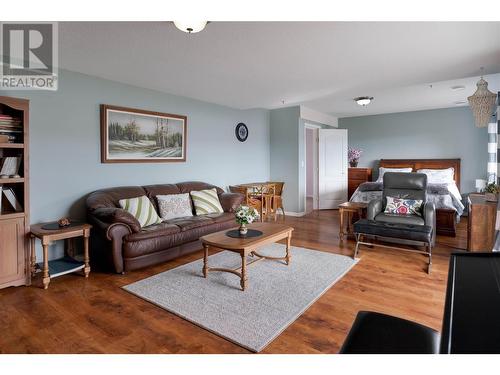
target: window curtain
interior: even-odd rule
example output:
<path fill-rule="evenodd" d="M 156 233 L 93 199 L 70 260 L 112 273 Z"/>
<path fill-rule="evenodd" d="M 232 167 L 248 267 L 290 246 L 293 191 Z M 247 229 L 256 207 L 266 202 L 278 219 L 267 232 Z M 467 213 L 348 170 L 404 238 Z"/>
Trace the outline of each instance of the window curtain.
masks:
<path fill-rule="evenodd" d="M 500 251 L 500 200 L 498 200 L 497 207 L 497 212 L 495 226 L 496 230 L 494 246 L 492 250 L 497 252 Z M 498 134 L 498 128 L 500 128 L 500 102 L 497 108 L 496 116 L 494 116 L 495 120 L 494 125 L 496 125 L 496 129 Z M 498 170 L 498 165 L 497 163 L 496 173 L 494 182 L 497 182 Z M 490 150 L 490 145 L 488 145 L 488 153 Z M 496 152 L 498 149 L 498 143 L 496 146 Z M 495 160 L 497 156 L 495 151 Z M 496 133 L 496 140 L 498 136 Z M 491 141 L 489 137 L 489 144 Z M 490 164 L 488 163 L 488 169 Z"/>

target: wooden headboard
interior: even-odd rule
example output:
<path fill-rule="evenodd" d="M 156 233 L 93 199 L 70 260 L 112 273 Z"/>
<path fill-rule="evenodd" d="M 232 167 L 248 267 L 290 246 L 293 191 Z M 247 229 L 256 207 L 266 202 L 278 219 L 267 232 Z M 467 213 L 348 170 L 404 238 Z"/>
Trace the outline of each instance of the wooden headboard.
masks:
<path fill-rule="evenodd" d="M 460 190 L 460 179 L 461 163 L 461 159 L 381 159 L 379 165 L 380 167 L 391 168 L 405 168 L 412 167 L 414 172 L 419 169 L 444 169 L 452 167 L 454 168 L 454 179 L 457 186 Z"/>

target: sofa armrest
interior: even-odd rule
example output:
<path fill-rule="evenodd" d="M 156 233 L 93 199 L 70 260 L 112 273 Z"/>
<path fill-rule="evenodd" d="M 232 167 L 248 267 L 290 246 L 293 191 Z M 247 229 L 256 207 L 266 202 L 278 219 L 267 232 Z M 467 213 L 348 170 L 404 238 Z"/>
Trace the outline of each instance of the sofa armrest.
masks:
<path fill-rule="evenodd" d="M 237 193 L 222 193 L 219 195 L 219 199 L 224 212 L 233 212 L 242 204 L 243 204 L 245 197 L 243 194 Z"/>
<path fill-rule="evenodd" d="M 382 199 L 376 199 L 370 201 L 367 208 L 367 219 L 370 220 L 374 220 L 377 215 L 383 211 L 383 203 Z"/>
<path fill-rule="evenodd" d="M 112 207 L 107 207 L 105 208 L 100 208 L 96 209 L 89 214 L 92 215 L 98 220 L 104 223 L 109 225 L 118 224 L 122 224 L 128 227 L 132 233 L 139 232 L 141 228 L 139 221 L 132 215 L 128 212 L 120 208 Z"/>
<path fill-rule="evenodd" d="M 435 243 L 436 233 L 436 217 L 435 206 L 433 202 L 426 202 L 423 207 L 423 216 L 425 224 L 426 225 L 430 226 L 433 228 L 432 239 L 432 245 L 436 244 Z"/>

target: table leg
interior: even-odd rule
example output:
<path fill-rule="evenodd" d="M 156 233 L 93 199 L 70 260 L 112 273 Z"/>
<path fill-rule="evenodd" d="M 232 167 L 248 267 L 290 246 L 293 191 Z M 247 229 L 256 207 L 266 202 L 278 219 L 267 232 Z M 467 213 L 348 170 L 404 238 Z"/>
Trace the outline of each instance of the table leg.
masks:
<path fill-rule="evenodd" d="M 88 236 L 84 236 L 84 265 L 85 263 L 84 270 L 84 274 L 86 278 L 88 278 L 91 268 L 90 270 L 89 247 L 89 238 Z"/>
<path fill-rule="evenodd" d="M 36 272 L 36 251 L 35 242 L 35 238 L 34 236 L 30 238 L 30 260 L 31 258 L 30 265 L 31 266 L 30 268 L 31 276 L 34 276 Z"/>
<path fill-rule="evenodd" d="M 48 288 L 50 281 L 49 271 L 48 256 L 48 244 L 43 243 L 42 245 L 43 249 L 43 277 L 42 281 L 43 283 L 44 289 L 48 289 Z"/>
<path fill-rule="evenodd" d="M 341 208 L 339 208 L 339 223 L 340 221 L 339 230 L 339 235 L 340 241 L 343 241 L 343 237 L 344 233 L 343 234 L 344 222 L 344 210 Z"/>
<path fill-rule="evenodd" d="M 240 284 L 243 291 L 245 291 L 247 286 L 246 264 L 246 256 L 243 252 L 241 255 L 242 262 L 241 275 L 241 279 Z"/>
<path fill-rule="evenodd" d="M 207 278 L 208 270 L 208 250 L 209 246 L 206 244 L 204 244 L 204 257 L 203 272 L 204 278 Z"/>
<path fill-rule="evenodd" d="M 287 238 L 286 249 L 286 264 L 289 265 L 291 260 L 290 250 L 291 244 L 291 238 L 292 234 L 290 233 Z"/>

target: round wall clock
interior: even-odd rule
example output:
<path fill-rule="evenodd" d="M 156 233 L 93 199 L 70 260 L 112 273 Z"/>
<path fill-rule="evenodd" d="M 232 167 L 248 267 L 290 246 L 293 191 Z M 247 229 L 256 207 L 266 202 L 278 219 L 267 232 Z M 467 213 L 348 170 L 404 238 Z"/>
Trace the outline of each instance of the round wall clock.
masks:
<path fill-rule="evenodd" d="M 247 126 L 243 123 L 238 123 L 238 124 L 235 129 L 235 134 L 237 138 L 240 142 L 245 142 L 248 137 L 248 130 Z"/>

